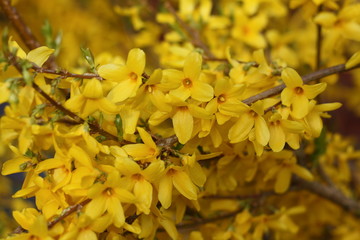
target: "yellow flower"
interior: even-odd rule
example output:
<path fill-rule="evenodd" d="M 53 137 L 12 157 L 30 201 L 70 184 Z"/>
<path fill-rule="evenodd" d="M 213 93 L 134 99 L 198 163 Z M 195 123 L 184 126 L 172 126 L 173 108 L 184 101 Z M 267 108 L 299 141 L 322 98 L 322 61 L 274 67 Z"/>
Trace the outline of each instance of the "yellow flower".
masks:
<path fill-rule="evenodd" d="M 166 169 L 166 173 L 161 178 L 159 181 L 158 197 L 160 202 L 165 209 L 169 208 L 172 202 L 173 186 L 185 197 L 190 200 L 197 200 L 197 196 L 198 190 L 197 188 L 189 176 L 182 167 L 175 166 L 171 166 Z"/>
<path fill-rule="evenodd" d="M 161 86 L 162 74 L 162 70 L 158 69 L 156 69 L 152 74 L 148 80 L 140 87 L 136 95 L 136 98 L 133 104 L 136 108 L 140 109 L 149 110 L 145 108 L 150 102 L 159 110 L 168 112 L 171 111 L 171 106 L 166 103 L 165 96 L 163 92 L 163 87 Z"/>
<path fill-rule="evenodd" d="M 15 41 L 14 42 L 10 36 L 9 43 L 10 50 L 11 49 L 17 49 L 17 57 L 21 58 L 26 59 L 31 62 L 32 62 L 38 66 L 41 67 L 46 61 L 50 56 L 50 55 L 54 53 L 56 51 L 53 49 L 51 49 L 45 46 L 42 46 L 32 50 L 27 54 L 25 53 Z"/>
<path fill-rule="evenodd" d="M 32 239 L 41 240 L 50 240 L 55 239 L 50 236 L 49 235 L 47 223 L 46 219 L 42 215 L 38 215 L 35 219 L 31 225 L 27 228 L 28 232 L 18 235 L 13 236 L 15 237 L 11 237 L 8 239 L 25 240 L 34 240 Z"/>
<path fill-rule="evenodd" d="M 215 114 L 217 122 L 220 125 L 224 124 L 227 121 L 232 117 L 238 117 L 240 112 L 244 109 L 240 99 L 245 87 L 243 84 L 233 84 L 231 80 L 226 78 L 221 78 L 216 81 L 216 84 L 214 89 L 215 93 L 215 98 L 213 99 L 207 104 L 205 109 L 210 112 Z"/>
<path fill-rule="evenodd" d="M 137 210 L 137 214 L 143 213 L 148 214 L 150 213 L 150 209 L 152 202 L 153 192 L 153 188 L 152 183 L 156 181 L 163 173 L 164 169 L 164 162 L 160 160 L 155 161 L 148 165 L 145 169 L 141 169 L 138 163 L 129 158 L 126 153 L 119 154 L 119 148 L 117 151 L 115 162 L 115 167 L 127 178 L 128 184 L 127 189 L 134 192 L 134 194 L 137 200 L 136 204 Z"/>
<path fill-rule="evenodd" d="M 312 100 L 309 104 L 309 114 L 305 117 L 304 121 L 307 128 L 307 134 L 311 135 L 313 137 L 319 137 L 321 132 L 323 128 L 323 122 L 322 118 L 330 118 L 330 115 L 326 113 L 326 112 L 335 110 L 341 107 L 342 103 L 328 103 L 320 104 L 316 105 L 316 101 Z"/>
<path fill-rule="evenodd" d="M 277 165 L 271 167 L 268 172 L 264 177 L 264 181 L 267 181 L 276 177 L 274 189 L 276 193 L 284 193 L 288 189 L 290 185 L 291 179 L 293 173 L 309 181 L 313 181 L 313 176 L 309 170 L 296 164 L 297 160 L 293 153 L 289 151 L 284 151 L 279 153 L 278 157 L 282 159 Z"/>
<path fill-rule="evenodd" d="M 269 145 L 274 152 L 278 152 L 282 150 L 284 148 L 286 140 L 286 134 L 287 136 L 289 132 L 290 133 L 298 134 L 303 132 L 304 128 L 302 124 L 298 122 L 285 119 L 281 118 L 283 117 L 278 113 L 275 113 L 270 117 L 269 122 L 269 128 L 270 134 Z"/>
<path fill-rule="evenodd" d="M 98 71 L 100 76 L 110 81 L 116 82 L 116 84 L 112 90 L 108 93 L 107 98 L 113 102 L 117 103 L 125 100 L 130 97 L 134 97 L 136 93 L 142 82 L 142 75 L 144 71 L 145 67 L 145 53 L 141 49 L 135 48 L 130 51 L 125 65 L 121 66 L 113 64 L 109 64 L 101 66 Z"/>
<path fill-rule="evenodd" d="M 254 127 L 255 131 L 255 138 L 258 143 L 264 146 L 268 143 L 270 136 L 269 130 L 266 122 L 263 117 L 264 113 L 264 105 L 263 101 L 257 101 L 250 107 L 243 103 L 243 108 L 245 109 L 233 126 L 229 130 L 228 136 L 231 143 L 237 143 L 246 140 L 249 136 L 250 132 Z"/>
<path fill-rule="evenodd" d="M 135 202 L 135 196 L 128 191 L 122 188 L 119 183 L 120 181 L 120 176 L 118 171 L 114 168 L 108 175 L 107 180 L 103 183 L 97 182 L 89 189 L 88 193 L 88 197 L 93 200 L 86 206 L 85 213 L 86 214 L 93 219 L 100 217 L 106 212 L 110 215 L 112 219 L 112 223 L 117 227 L 121 227 L 125 222 L 124 209 L 123 211 L 122 202 L 133 203 Z"/>
<path fill-rule="evenodd" d="M 114 114 L 118 113 L 120 109 L 106 98 L 103 95 L 103 90 L 101 82 L 94 78 L 87 82 L 81 94 L 72 97 L 65 102 L 64 106 L 73 112 L 80 113 L 80 117 L 86 117 L 95 112 L 99 110 L 105 113 Z"/>
<path fill-rule="evenodd" d="M 290 68 L 287 68 L 282 71 L 282 79 L 287 87 L 281 92 L 281 99 L 282 103 L 286 106 L 292 107 L 291 115 L 296 119 L 300 119 L 304 117 L 308 114 L 309 110 L 309 99 L 312 99 L 325 90 L 326 86 L 326 83 L 320 83 L 312 85 L 304 85 L 302 79 L 298 73 L 294 70 Z"/>
<path fill-rule="evenodd" d="M 195 52 L 191 52 L 187 57 L 184 64 L 183 72 L 175 70 L 171 71 L 168 71 L 168 78 L 170 78 L 175 82 L 181 85 L 177 89 L 169 91 L 169 94 L 183 101 L 184 101 L 190 97 L 194 99 L 202 102 L 206 102 L 212 99 L 214 90 L 210 85 L 202 81 L 200 77 L 201 71 L 202 61 L 202 57 L 199 53 Z"/>
<path fill-rule="evenodd" d="M 160 152 L 158 148 L 152 138 L 151 135 L 142 128 L 137 128 L 139 134 L 141 138 L 144 143 L 134 144 L 128 144 L 123 146 L 123 148 L 128 155 L 132 156 L 134 160 L 140 160 L 153 161 L 158 156 Z"/>
<path fill-rule="evenodd" d="M 261 32 L 266 26 L 268 21 L 267 16 L 263 14 L 259 14 L 255 16 L 251 17 L 246 16 L 245 12 L 241 8 L 237 8 L 234 13 L 235 23 L 232 29 L 231 33 L 234 38 L 243 42 L 255 48 L 263 48 L 267 45 L 264 37 Z"/>

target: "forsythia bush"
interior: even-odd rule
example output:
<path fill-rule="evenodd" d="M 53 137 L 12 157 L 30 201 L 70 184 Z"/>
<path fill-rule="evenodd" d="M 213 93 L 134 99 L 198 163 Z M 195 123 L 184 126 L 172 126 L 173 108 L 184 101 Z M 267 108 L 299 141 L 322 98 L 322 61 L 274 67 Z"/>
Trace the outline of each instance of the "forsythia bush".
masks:
<path fill-rule="evenodd" d="M 1 177 L 0 235 L 7 239 L 80 239 L 188 239 L 192 240 L 215 239 L 259 240 L 264 239 L 360 239 L 360 160 L 360 154 L 351 140 L 324 128 L 322 118 L 330 118 L 329 112 L 339 108 L 341 104 L 330 99 L 335 95 L 351 106 L 356 106 L 360 99 L 354 92 L 359 91 L 360 43 L 360 2 L 353 0 L 260 0 L 98 1 L 16 1 L 13 8 L 8 0 L 1 0 L 3 29 L 0 77 L 0 103 L 7 103 L 0 121 L 1 152 L 6 158 L 2 166 L 2 175 L 24 173 L 23 183 L 10 199 L 5 196 L 12 191 L 8 178 Z M 340 82 L 354 80 L 353 92 L 345 91 Z M 14 210 L 11 215 L 17 224 L 11 223 L 7 210 Z M 34 205 L 20 200 L 34 197 Z M 50 19 L 40 28 L 46 17 Z"/>

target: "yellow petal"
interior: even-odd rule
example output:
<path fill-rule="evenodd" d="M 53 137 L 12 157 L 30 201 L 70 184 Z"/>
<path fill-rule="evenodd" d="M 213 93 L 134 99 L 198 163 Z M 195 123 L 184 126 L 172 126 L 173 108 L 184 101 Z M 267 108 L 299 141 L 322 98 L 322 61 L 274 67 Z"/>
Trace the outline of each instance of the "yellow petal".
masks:
<path fill-rule="evenodd" d="M 145 55 L 144 51 L 138 48 L 133 48 L 135 49 L 130 50 L 127 60 L 126 65 L 131 73 L 132 72 L 133 72 L 137 74 L 139 79 L 145 68 Z"/>
<path fill-rule="evenodd" d="M 86 214 L 93 219 L 99 217 L 105 212 L 106 208 L 105 201 L 106 203 L 106 198 L 100 195 L 99 197 L 95 198 L 89 203 L 87 205 L 85 211 Z"/>
<path fill-rule="evenodd" d="M 45 46 L 42 46 L 32 50 L 28 53 L 26 58 L 31 62 L 32 62 L 41 67 L 46 61 L 49 57 L 55 50 L 53 49 L 51 49 Z"/>
<path fill-rule="evenodd" d="M 146 145 L 154 149 L 157 149 L 157 147 L 150 134 L 142 128 L 138 127 L 137 130 L 138 131 L 141 138 Z"/>
<path fill-rule="evenodd" d="M 154 157 L 155 150 L 152 148 L 144 144 L 128 144 L 122 147 L 126 151 L 126 153 L 134 158 L 134 160 L 144 159 L 152 157 Z"/>
<path fill-rule="evenodd" d="M 286 168 L 282 168 L 277 175 L 275 186 L 275 189 L 274 189 L 276 193 L 284 193 L 289 187 L 291 179 L 291 173 L 290 169 Z"/>
<path fill-rule="evenodd" d="M 103 91 L 102 86 L 99 80 L 98 80 L 94 78 L 90 80 L 89 80 L 85 86 L 85 87 L 82 93 L 86 98 L 102 98 L 103 96 Z"/>
<path fill-rule="evenodd" d="M 115 114 L 120 112 L 120 108 L 116 105 L 106 98 L 102 98 L 97 100 L 99 110 L 105 113 L 110 114 Z"/>
<path fill-rule="evenodd" d="M 270 136 L 269 145 L 274 152 L 278 152 L 282 150 L 284 148 L 285 142 L 285 135 L 283 129 L 278 125 L 274 126 L 270 126 L 269 128 L 270 132 Z"/>
<path fill-rule="evenodd" d="M 263 146 L 265 146 L 268 142 L 270 138 L 270 135 L 268 127 L 265 120 L 261 117 L 257 117 L 255 120 L 255 131 L 256 141 L 262 145 Z"/>
<path fill-rule="evenodd" d="M 129 78 L 127 78 L 119 83 L 111 90 L 107 96 L 108 99 L 113 102 L 116 103 L 123 101 L 126 99 L 135 95 L 141 83 L 141 79 L 139 83 L 139 81 L 135 81 Z"/>
<path fill-rule="evenodd" d="M 199 81 L 194 81 L 191 90 L 191 97 L 196 100 L 203 102 L 207 102 L 211 100 L 212 99 L 214 95 L 214 91 L 213 87 L 206 83 Z"/>
<path fill-rule="evenodd" d="M 100 66 L 98 70 L 99 75 L 105 79 L 112 81 L 118 81 L 116 82 L 123 80 L 127 77 L 128 73 L 128 71 L 126 67 L 122 65 L 114 64 L 105 64 L 107 65 Z"/>
<path fill-rule="evenodd" d="M 143 213 L 148 214 L 150 213 L 150 207 L 152 202 L 153 188 L 151 184 L 147 181 L 143 179 L 141 180 L 136 182 L 134 186 L 134 194 L 137 199 L 138 202 L 139 200 L 139 204 L 137 204 L 138 210 Z"/>
<path fill-rule="evenodd" d="M 287 87 L 292 88 L 299 87 L 297 86 L 302 86 L 303 84 L 302 78 L 300 76 L 294 69 L 290 68 L 287 68 L 283 70 L 281 74 L 282 79 Z"/>
<path fill-rule="evenodd" d="M 292 102 L 295 95 L 294 90 L 287 87 L 281 92 L 281 98 L 282 104 L 286 106 L 290 106 Z"/>
<path fill-rule="evenodd" d="M 250 132 L 254 125 L 254 118 L 248 116 L 250 115 L 247 114 L 242 114 L 238 120 L 230 129 L 228 135 L 229 139 L 231 143 L 235 143 L 243 141 L 248 138 Z"/>
<path fill-rule="evenodd" d="M 359 64 L 360 64 L 360 51 L 357 52 L 351 56 L 351 58 L 346 62 L 345 67 L 347 69 L 349 69 Z"/>
<path fill-rule="evenodd" d="M 180 143 L 184 144 L 188 141 L 189 141 L 192 135 L 193 127 L 193 118 L 187 108 L 183 108 L 181 107 L 175 114 L 172 119 L 175 133 L 178 138 Z"/>
<path fill-rule="evenodd" d="M 316 97 L 319 94 L 323 92 L 326 88 L 327 84 L 325 83 L 317 83 L 319 84 L 309 85 L 304 85 L 302 88 L 304 89 L 304 93 L 308 99 L 312 99 Z"/>
<path fill-rule="evenodd" d="M 334 13 L 328 12 L 322 12 L 318 14 L 317 14 L 314 19 L 314 22 L 325 27 L 332 27 L 335 22 L 337 21 L 337 17 Z"/>
<path fill-rule="evenodd" d="M 108 208 L 107 209 L 108 213 L 112 215 L 113 217 L 113 224 L 117 227 L 121 227 L 125 222 L 125 218 L 123 208 L 120 201 L 115 197 L 111 197 L 107 199 L 108 203 L 107 201 Z"/>
<path fill-rule="evenodd" d="M 292 106 L 292 110 L 291 114 L 294 118 L 298 119 L 302 119 L 303 118 L 308 114 L 309 110 L 309 101 L 306 97 L 305 95 L 295 95 Z"/>
<path fill-rule="evenodd" d="M 294 121 L 283 119 L 285 120 L 281 120 L 281 125 L 287 132 L 294 133 L 302 133 L 304 131 L 304 127 L 301 123 Z"/>
<path fill-rule="evenodd" d="M 69 155 L 75 159 L 78 162 L 87 167 L 91 168 L 93 167 L 91 158 L 89 156 L 84 150 L 76 145 L 72 145 L 72 146 L 69 151 Z"/>
<path fill-rule="evenodd" d="M 172 190 L 173 188 L 172 177 L 166 174 L 160 179 L 158 193 L 158 198 L 163 208 L 164 207 L 166 209 L 170 207 L 172 200 Z"/>
<path fill-rule="evenodd" d="M 147 168 L 143 170 L 142 174 L 145 178 L 147 180 L 150 182 L 152 182 L 161 177 L 164 171 L 165 167 L 164 165 L 164 161 L 160 160 L 158 160 L 153 162 L 147 167 Z"/>
<path fill-rule="evenodd" d="M 306 180 L 311 181 L 314 179 L 314 178 L 310 171 L 305 168 L 302 167 L 297 165 L 293 165 L 291 169 L 293 173 Z"/>
<path fill-rule="evenodd" d="M 202 61 L 202 56 L 197 52 L 191 52 L 187 57 L 184 64 L 184 68 L 183 70 L 185 78 L 188 78 L 194 81 L 198 79 L 201 71 Z"/>
<path fill-rule="evenodd" d="M 185 172 L 181 171 L 176 171 L 176 172 L 173 176 L 173 183 L 175 187 L 182 195 L 191 200 L 197 200 L 197 189 L 193 182 L 192 182 L 190 178 Z"/>

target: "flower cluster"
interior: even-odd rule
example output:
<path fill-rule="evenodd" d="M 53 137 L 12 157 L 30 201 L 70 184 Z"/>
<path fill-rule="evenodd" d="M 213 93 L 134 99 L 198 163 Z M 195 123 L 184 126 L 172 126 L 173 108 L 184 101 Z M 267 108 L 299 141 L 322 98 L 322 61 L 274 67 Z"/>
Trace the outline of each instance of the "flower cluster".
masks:
<path fill-rule="evenodd" d="M 355 53 L 346 64 L 332 66 L 334 61 L 315 62 L 308 59 L 306 51 L 295 54 L 297 46 L 313 49 L 311 41 L 295 38 L 301 30 L 275 28 L 269 20 L 279 20 L 289 16 L 289 11 L 314 17 L 312 21 L 325 31 L 328 41 L 357 40 L 358 16 L 348 9 L 359 4 L 344 3 L 342 7 L 335 1 L 290 1 L 291 11 L 283 1 L 220 1 L 216 4 L 211 1 L 180 0 L 178 10 L 166 2 L 151 21 L 141 4 L 112 7 L 115 13 L 127 18 L 136 31 L 136 45 L 129 51 L 126 59 L 115 54 L 103 53 L 93 56 L 89 49 L 82 48 L 81 67 L 69 67 L 69 71 L 56 67 L 54 55 L 58 54 L 57 45 L 36 47 L 27 53 L 4 32 L 0 82 L 0 103 L 8 103 L 0 120 L 1 142 L 9 147 L 13 154 L 2 166 L 2 175 L 21 173 L 26 176 L 20 189 L 14 193 L 13 198 L 35 198 L 35 206 L 13 211 L 13 217 L 21 227 L 7 237 L 13 239 L 181 239 L 183 235 L 192 240 L 211 239 L 261 239 L 268 238 L 287 239 L 295 237 L 311 238 L 322 233 L 314 231 L 303 233 L 299 231 L 330 217 L 322 213 L 307 222 L 298 220 L 298 216 L 311 212 L 315 204 L 346 218 L 347 224 L 338 225 L 333 234 L 345 238 L 348 233 L 360 234 L 352 229 L 358 222 L 340 208 L 319 197 L 326 197 L 327 184 L 341 190 L 339 198 L 329 200 L 339 204 L 341 198 L 345 198 L 342 208 L 357 212 L 357 205 L 347 198 L 360 191 L 349 188 L 353 181 L 350 165 L 358 166 L 359 153 L 338 135 L 325 134 L 322 118 L 329 118 L 328 112 L 340 108 L 340 102 L 322 103 L 317 98 L 332 81 L 320 82 L 320 78 L 359 67 L 359 54 Z M 312 184 L 314 180 L 325 181 L 324 191 L 315 196 L 301 187 Z M 298 74 L 321 65 L 327 68 L 302 76 Z M 189 226 L 194 227 L 189 234 L 180 230 Z M 155 66 L 154 52 L 162 67 Z M 138 47 L 151 47 L 152 51 L 144 51 Z M 301 24 L 292 19 L 291 25 L 295 27 Z M 328 49 L 328 42 L 324 41 L 323 49 Z M 336 53 L 327 53 L 330 60 Z M 317 185 L 311 185 L 310 189 L 314 192 Z M 306 34 L 311 31 L 306 22 Z M 324 221 L 335 226 L 336 222 Z M 345 56 L 345 51 L 336 54 Z M 201 38 L 207 39 L 206 45 Z"/>

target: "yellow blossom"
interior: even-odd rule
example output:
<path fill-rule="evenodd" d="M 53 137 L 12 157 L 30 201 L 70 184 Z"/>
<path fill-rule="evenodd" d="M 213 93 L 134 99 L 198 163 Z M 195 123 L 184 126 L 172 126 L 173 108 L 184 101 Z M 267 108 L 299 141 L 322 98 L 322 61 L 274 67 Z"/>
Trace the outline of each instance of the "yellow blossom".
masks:
<path fill-rule="evenodd" d="M 294 70 L 290 68 L 287 68 L 282 71 L 282 79 L 287 87 L 281 92 L 281 99 L 282 103 L 286 106 L 291 106 L 292 108 L 291 114 L 294 118 L 299 119 L 303 118 L 308 114 L 309 110 L 309 100 L 315 98 L 319 94 L 324 91 L 326 87 L 326 83 L 320 83 L 313 85 L 304 85 L 302 79 L 298 73 Z"/>
<path fill-rule="evenodd" d="M 135 48 L 130 51 L 125 65 L 119 66 L 120 65 L 109 64 L 101 66 L 98 71 L 99 75 L 110 81 L 112 81 L 116 84 L 108 94 L 107 97 L 110 100 L 115 103 L 123 101 L 130 97 L 134 97 L 136 93 L 142 82 L 142 75 L 144 71 L 145 65 L 145 53 L 141 49 Z"/>

